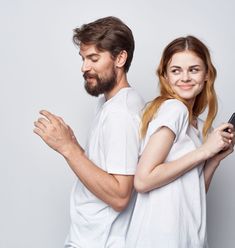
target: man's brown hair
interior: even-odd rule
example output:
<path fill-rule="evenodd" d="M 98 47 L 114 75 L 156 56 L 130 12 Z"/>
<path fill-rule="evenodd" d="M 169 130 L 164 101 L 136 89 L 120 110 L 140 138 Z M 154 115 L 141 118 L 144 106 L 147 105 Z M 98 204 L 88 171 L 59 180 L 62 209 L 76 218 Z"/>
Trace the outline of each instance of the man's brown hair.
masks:
<path fill-rule="evenodd" d="M 102 51 L 106 51 L 110 52 L 113 58 L 116 58 L 119 53 L 124 50 L 127 52 L 127 60 L 124 66 L 124 71 L 128 72 L 133 57 L 134 47 L 134 40 L 132 32 L 129 27 L 125 24 L 119 19 L 110 15 L 109 17 L 102 18 L 90 23 L 83 25 L 79 28 L 74 29 L 73 41 L 78 47 L 81 43 L 87 45 L 94 44 L 98 50 Z"/>

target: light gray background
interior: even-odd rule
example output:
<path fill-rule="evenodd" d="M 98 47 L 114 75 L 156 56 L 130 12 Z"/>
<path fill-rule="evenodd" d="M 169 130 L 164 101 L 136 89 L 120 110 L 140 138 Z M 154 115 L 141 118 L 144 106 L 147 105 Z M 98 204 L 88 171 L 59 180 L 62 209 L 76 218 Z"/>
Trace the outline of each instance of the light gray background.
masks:
<path fill-rule="evenodd" d="M 69 197 L 71 188 L 75 178 L 63 158 L 46 146 L 33 132 L 33 121 L 37 118 L 39 109 L 45 108 L 63 117 L 72 126 L 82 145 L 84 144 L 96 99 L 87 95 L 83 88 L 83 79 L 80 71 L 81 63 L 78 52 L 71 42 L 72 28 L 104 16 L 113 15 L 119 17 L 129 25 L 133 31 L 136 42 L 136 50 L 129 76 L 129 81 L 143 96 L 148 101 L 157 94 L 157 83 L 155 72 L 164 46 L 173 39 L 183 35 L 192 34 L 200 38 L 209 46 L 218 74 L 216 85 L 220 106 L 215 125 L 227 120 L 234 110 L 234 48 L 235 44 L 234 13 L 234 1 L 204 0 L 193 1 L 189 0 L 151 0 L 147 1 L 135 0 L 121 0 L 117 1 L 105 0 L 94 1 L 66 0 L 0 0 L 0 117 L 0 241 L 0 248 L 58 248 L 62 246 L 69 227 Z M 208 194 L 208 235 L 211 248 L 232 248 L 235 243 L 235 201 L 234 196 L 235 180 L 234 155 L 230 155 L 223 163 L 217 171 Z"/>

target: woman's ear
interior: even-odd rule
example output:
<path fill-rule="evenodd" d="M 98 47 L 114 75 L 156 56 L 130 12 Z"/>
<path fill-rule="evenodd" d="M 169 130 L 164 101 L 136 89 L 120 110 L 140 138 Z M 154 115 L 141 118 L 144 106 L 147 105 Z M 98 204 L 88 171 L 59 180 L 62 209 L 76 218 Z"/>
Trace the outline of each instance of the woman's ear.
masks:
<path fill-rule="evenodd" d="M 127 52 L 124 50 L 122 50 L 117 56 L 115 60 L 115 63 L 116 67 L 120 68 L 124 67 L 125 64 L 128 56 Z"/>
<path fill-rule="evenodd" d="M 165 80 L 168 80 L 168 77 L 166 72 L 164 72 L 163 77 Z"/>

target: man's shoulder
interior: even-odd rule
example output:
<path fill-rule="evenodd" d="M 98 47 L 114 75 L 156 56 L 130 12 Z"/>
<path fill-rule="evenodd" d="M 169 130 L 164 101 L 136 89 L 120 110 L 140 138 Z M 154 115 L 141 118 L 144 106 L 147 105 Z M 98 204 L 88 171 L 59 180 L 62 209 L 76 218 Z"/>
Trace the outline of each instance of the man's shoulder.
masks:
<path fill-rule="evenodd" d="M 126 112 L 132 114 L 137 114 L 139 115 L 144 106 L 144 101 L 143 99 L 135 89 L 131 88 L 123 88 L 125 89 L 121 89 L 120 92 L 117 93 L 107 105 L 106 108 L 108 112 Z"/>

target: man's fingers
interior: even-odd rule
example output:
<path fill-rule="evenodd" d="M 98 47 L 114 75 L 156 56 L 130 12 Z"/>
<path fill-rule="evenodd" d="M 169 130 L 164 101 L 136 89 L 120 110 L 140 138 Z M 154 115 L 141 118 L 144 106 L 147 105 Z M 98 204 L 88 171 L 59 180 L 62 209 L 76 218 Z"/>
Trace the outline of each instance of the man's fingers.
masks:
<path fill-rule="evenodd" d="M 33 130 L 34 133 L 38 135 L 42 138 L 44 133 L 43 130 L 39 129 L 41 128 L 35 127 Z"/>
<path fill-rule="evenodd" d="M 41 110 L 39 113 L 45 117 L 52 123 L 58 123 L 59 119 L 58 121 L 57 117 L 48 111 L 46 110 Z"/>
<path fill-rule="evenodd" d="M 47 118 L 50 123 L 55 124 L 61 124 L 67 127 L 67 125 L 64 121 L 60 116 L 57 116 L 53 114 L 48 111 L 44 110 L 42 110 L 41 109 L 40 114 Z M 42 119 L 44 125 L 48 124 L 46 123 L 44 118 L 41 118 L 41 121 Z"/>
<path fill-rule="evenodd" d="M 37 123 L 39 123 L 45 127 L 46 129 L 47 127 L 50 123 L 49 120 L 48 120 L 44 118 L 38 118 Z"/>
<path fill-rule="evenodd" d="M 35 121 L 34 124 L 35 127 L 39 129 L 43 132 L 44 132 L 44 131 L 47 127 L 42 123 L 38 121 Z"/>

